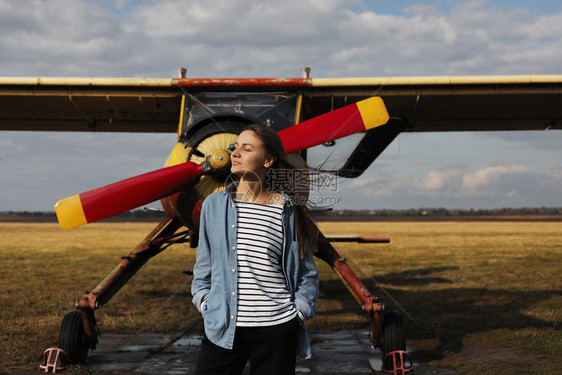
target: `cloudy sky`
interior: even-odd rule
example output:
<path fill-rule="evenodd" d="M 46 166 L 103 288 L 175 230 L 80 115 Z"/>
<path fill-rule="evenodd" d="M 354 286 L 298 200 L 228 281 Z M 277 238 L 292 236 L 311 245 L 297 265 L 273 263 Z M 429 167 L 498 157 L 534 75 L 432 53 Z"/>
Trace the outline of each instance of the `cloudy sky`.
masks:
<path fill-rule="evenodd" d="M 310 66 L 313 78 L 383 76 L 562 74 L 562 2 L 554 0 L 397 1 L 369 0 L 284 0 L 126 1 L 0 0 L 0 76 L 144 77 L 159 78 L 176 77 L 178 67 L 186 67 L 190 77 L 300 77 L 300 67 Z M 338 208 L 419 208 L 423 207 L 472 208 L 562 206 L 562 131 L 548 132 L 401 134 L 361 178 L 339 182 L 337 189 Z M 117 134 L 22 132 L 1 132 L 0 137 L 0 210 L 51 210 L 58 199 L 161 167 L 175 142 L 175 134 Z"/>

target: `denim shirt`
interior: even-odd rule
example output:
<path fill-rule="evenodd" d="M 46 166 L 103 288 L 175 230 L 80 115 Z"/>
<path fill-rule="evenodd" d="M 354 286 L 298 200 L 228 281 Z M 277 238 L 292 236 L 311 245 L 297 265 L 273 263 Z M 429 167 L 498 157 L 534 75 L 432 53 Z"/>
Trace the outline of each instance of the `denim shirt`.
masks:
<path fill-rule="evenodd" d="M 194 276 L 191 288 L 193 303 L 203 316 L 205 333 L 208 339 L 214 344 L 227 349 L 232 349 L 234 340 L 237 312 L 237 247 L 236 238 L 237 212 L 232 196 L 237 186 L 237 182 L 228 186 L 225 190 L 213 193 L 203 201 L 200 219 L 199 244 L 197 249 L 196 262 L 193 271 Z M 318 274 L 311 249 L 307 250 L 302 260 L 299 254 L 299 246 L 294 209 L 287 194 L 283 194 L 284 201 L 282 218 L 284 235 L 283 256 L 283 268 L 287 286 L 299 315 L 306 320 L 314 316 L 319 290 Z M 307 359 L 311 357 L 311 350 L 307 332 L 303 324 L 297 331 L 297 344 L 299 355 Z"/>

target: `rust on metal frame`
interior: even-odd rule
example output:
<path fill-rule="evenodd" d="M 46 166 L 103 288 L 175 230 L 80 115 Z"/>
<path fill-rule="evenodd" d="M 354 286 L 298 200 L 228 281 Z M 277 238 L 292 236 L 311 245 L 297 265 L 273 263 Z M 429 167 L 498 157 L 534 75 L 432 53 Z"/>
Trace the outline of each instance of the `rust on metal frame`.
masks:
<path fill-rule="evenodd" d="M 100 305 L 106 304 L 134 274 L 152 257 L 162 251 L 165 244 L 178 241 L 173 234 L 182 226 L 177 218 L 172 219 L 166 218 L 136 247 L 134 251 L 127 256 L 123 257 L 121 261 L 99 284 L 92 292 L 86 292 L 82 300 L 77 301 L 77 308 L 81 310 L 86 309 L 96 310 Z"/>
<path fill-rule="evenodd" d="M 345 259 L 341 256 L 324 235 L 320 233 L 318 244 L 318 252 L 314 255 L 329 264 L 360 305 L 363 311 L 367 312 L 371 318 L 371 343 L 374 348 L 380 346 L 380 324 L 381 322 L 380 315 L 384 310 L 384 305 L 377 296 L 372 295 L 366 287 L 355 274 L 348 265 Z"/>
<path fill-rule="evenodd" d="M 90 349 L 95 349 L 98 342 L 98 334 L 94 312 L 98 308 L 109 301 L 120 289 L 149 259 L 162 251 L 171 244 L 179 242 L 183 242 L 187 232 L 175 233 L 181 226 L 181 221 L 177 218 L 171 218 L 167 217 L 157 225 L 157 226 L 128 256 L 122 257 L 121 261 L 100 283 L 92 292 L 86 291 L 82 299 L 76 302 L 76 307 L 81 313 L 83 325 Z"/>
<path fill-rule="evenodd" d="M 172 86 L 191 87 L 286 87 L 312 87 L 312 80 L 309 78 L 176 78 L 172 80 Z"/>

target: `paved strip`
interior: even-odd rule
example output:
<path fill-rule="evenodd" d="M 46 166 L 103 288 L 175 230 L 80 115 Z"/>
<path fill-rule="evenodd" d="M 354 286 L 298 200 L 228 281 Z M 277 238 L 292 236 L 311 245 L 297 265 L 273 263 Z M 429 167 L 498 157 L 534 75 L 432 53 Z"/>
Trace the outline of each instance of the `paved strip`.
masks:
<path fill-rule="evenodd" d="M 189 374 L 194 372 L 202 335 L 195 333 L 184 335 L 177 333 L 144 333 L 134 336 L 107 333 L 101 336 L 97 349 L 91 352 L 85 367 L 100 371 L 108 371 L 126 374 L 166 374 L 170 375 Z M 297 360 L 296 374 L 321 374 L 325 375 L 336 374 L 358 375 L 363 374 L 382 374 L 381 368 L 380 351 L 371 349 L 367 330 L 357 330 L 313 331 L 309 333 L 311 338 L 313 358 L 309 360 Z M 416 374 L 430 374 L 451 375 L 456 373 L 448 371 L 437 371 L 429 368 L 421 362 L 412 348 L 408 347 L 408 351 L 413 354 Z"/>

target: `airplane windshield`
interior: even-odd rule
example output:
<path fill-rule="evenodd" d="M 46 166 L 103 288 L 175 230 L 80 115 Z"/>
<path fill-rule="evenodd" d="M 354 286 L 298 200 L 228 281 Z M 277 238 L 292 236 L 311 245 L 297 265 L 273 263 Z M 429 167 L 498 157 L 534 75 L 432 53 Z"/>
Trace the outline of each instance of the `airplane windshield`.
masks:
<path fill-rule="evenodd" d="M 265 125 L 272 128 L 277 131 L 282 130 L 294 124 L 296 111 L 297 94 L 293 93 L 274 92 L 266 93 L 230 92 L 203 92 L 194 94 L 188 94 L 186 98 L 185 114 L 185 118 L 188 122 L 185 126 L 184 131 L 191 125 L 199 123 L 213 117 L 219 117 L 224 116 L 244 118 L 248 121 Z"/>

